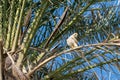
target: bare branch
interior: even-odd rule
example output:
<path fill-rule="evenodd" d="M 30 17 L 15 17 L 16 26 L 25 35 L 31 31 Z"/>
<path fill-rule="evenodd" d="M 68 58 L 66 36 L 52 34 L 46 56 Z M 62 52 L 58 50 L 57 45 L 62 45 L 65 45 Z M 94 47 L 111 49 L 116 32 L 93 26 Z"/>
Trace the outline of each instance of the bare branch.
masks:
<path fill-rule="evenodd" d="M 67 6 L 63 14 L 60 19 L 61 19 L 55 27 L 54 31 L 53 31 L 45 44 L 44 48 L 45 46 L 45 49 L 48 45 L 50 41 L 55 34 L 58 30 L 59 28 L 62 24 L 65 18 L 67 13 L 68 8 Z"/>
<path fill-rule="evenodd" d="M 102 46 L 120 46 L 120 44 L 118 43 L 99 43 L 97 44 L 92 44 L 79 46 L 75 48 L 67 50 L 65 50 L 61 52 L 50 57 L 39 64 L 39 65 L 35 67 L 33 68 L 35 69 L 31 70 L 32 71 L 28 73 L 27 76 L 29 76 L 34 73 L 34 70 L 35 71 L 39 68 L 46 64 L 46 63 L 59 56 L 65 53 L 71 52 L 72 51 L 77 50 L 84 47 L 89 47 Z"/>

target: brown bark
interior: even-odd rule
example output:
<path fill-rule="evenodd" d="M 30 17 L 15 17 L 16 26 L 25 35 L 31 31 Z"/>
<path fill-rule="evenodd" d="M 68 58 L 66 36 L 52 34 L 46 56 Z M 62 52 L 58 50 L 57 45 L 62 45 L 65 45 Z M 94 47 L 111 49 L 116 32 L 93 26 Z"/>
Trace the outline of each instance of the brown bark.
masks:
<path fill-rule="evenodd" d="M 3 64 L 3 59 L 2 61 L 3 55 L 3 44 L 1 40 L 0 41 L 0 80 L 3 80 L 3 66 L 2 68 Z"/>

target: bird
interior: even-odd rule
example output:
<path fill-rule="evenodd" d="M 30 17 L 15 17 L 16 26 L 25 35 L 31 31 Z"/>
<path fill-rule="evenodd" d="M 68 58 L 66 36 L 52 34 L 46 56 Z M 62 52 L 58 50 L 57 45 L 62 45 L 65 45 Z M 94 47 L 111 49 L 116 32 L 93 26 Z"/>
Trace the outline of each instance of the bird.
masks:
<path fill-rule="evenodd" d="M 78 43 L 77 36 L 78 38 L 78 33 L 75 33 L 71 35 L 66 41 L 67 41 L 67 45 L 71 48 L 73 48 L 78 47 Z"/>
<path fill-rule="evenodd" d="M 67 41 L 67 45 L 71 48 L 73 49 L 74 48 L 78 47 L 78 43 L 77 36 L 78 38 L 78 33 L 75 33 L 71 35 L 66 41 Z M 91 65 L 91 64 L 84 55 L 84 52 L 80 50 L 74 50 L 77 54 L 78 56 L 82 58 L 87 62 L 90 67 Z"/>
<path fill-rule="evenodd" d="M 78 47 L 78 43 L 77 36 L 78 38 L 78 33 L 75 33 L 71 35 L 66 41 L 67 41 L 67 45 L 71 48 L 73 49 L 74 48 Z M 74 50 L 77 54 L 78 56 L 82 58 L 87 62 L 90 67 L 91 67 L 91 64 L 84 55 L 84 52 L 80 50 Z"/>
<path fill-rule="evenodd" d="M 76 48 L 77 46 L 78 48 L 78 43 L 77 36 L 78 38 L 78 33 L 74 33 L 69 37 L 68 37 L 66 41 L 68 46 L 72 49 Z M 78 54 L 76 55 L 84 57 L 83 52 L 80 50 L 73 50 Z"/>

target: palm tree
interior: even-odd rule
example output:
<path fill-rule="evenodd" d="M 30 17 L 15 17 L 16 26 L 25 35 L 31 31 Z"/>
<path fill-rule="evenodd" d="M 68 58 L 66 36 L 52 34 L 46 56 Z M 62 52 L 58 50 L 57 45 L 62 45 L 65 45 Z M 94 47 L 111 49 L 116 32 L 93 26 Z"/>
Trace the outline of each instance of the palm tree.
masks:
<path fill-rule="evenodd" d="M 100 78 L 104 79 L 105 77 L 103 72 L 109 72 L 115 75 L 119 75 L 120 74 L 115 72 L 119 70 L 119 40 L 119 12 L 118 6 L 119 8 L 119 0 L 116 7 L 114 3 L 110 4 L 112 1 L 108 1 L 100 0 L 99 1 L 93 0 L 89 1 L 83 0 L 84 1 L 74 0 L 67 0 L 69 1 L 63 0 L 39 0 L 41 1 L 35 0 L 1 0 L 0 3 L 0 75 L 0 80 L 40 80 L 38 79 L 45 80 L 85 80 L 83 79 L 97 80 Z M 75 32 L 79 33 L 78 34 L 79 46 L 72 49 L 66 44 L 66 39 Z M 78 56 L 78 53 L 82 55 L 83 56 Z"/>

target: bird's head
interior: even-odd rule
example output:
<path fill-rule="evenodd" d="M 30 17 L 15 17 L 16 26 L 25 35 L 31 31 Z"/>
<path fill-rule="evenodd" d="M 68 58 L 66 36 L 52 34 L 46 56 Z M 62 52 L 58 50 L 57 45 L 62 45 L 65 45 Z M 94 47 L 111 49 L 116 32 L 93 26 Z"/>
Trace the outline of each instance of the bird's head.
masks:
<path fill-rule="evenodd" d="M 73 36 L 77 38 L 78 37 L 78 33 L 74 33 Z"/>

